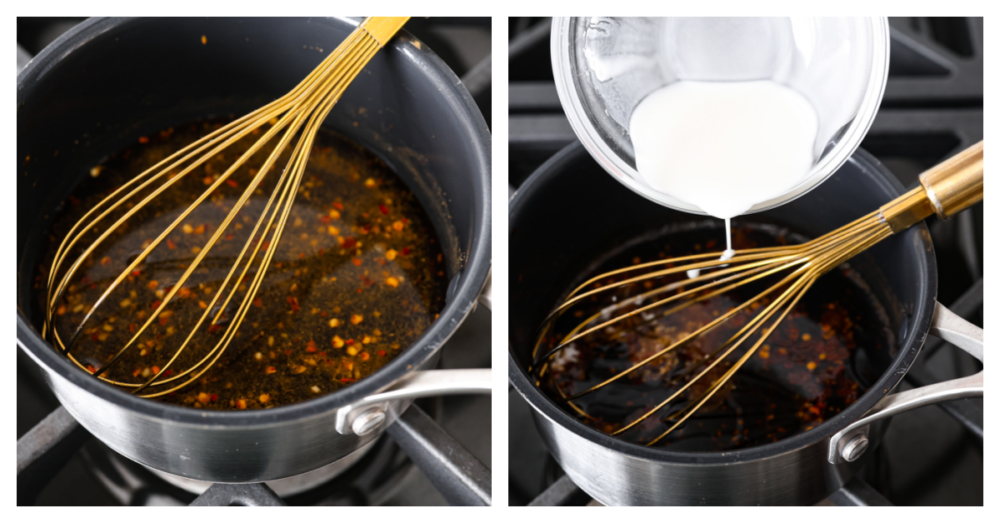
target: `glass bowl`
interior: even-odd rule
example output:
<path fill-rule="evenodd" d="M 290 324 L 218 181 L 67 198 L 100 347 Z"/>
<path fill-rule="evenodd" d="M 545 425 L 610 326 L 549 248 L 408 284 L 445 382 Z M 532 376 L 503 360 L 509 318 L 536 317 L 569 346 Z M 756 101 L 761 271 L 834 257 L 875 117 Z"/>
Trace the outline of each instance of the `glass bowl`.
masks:
<path fill-rule="evenodd" d="M 883 94 L 888 71 L 890 36 L 886 17 L 855 18 L 623 18 L 593 17 L 589 18 L 553 18 L 551 36 L 552 63 L 558 95 L 574 131 L 591 155 L 615 178 L 640 195 L 666 206 L 691 213 L 704 214 L 698 207 L 651 188 L 637 172 L 628 126 L 633 109 L 650 93 L 676 81 L 737 81 L 770 80 L 792 88 L 805 97 L 816 109 L 819 125 L 812 168 L 802 181 L 782 195 L 753 206 L 747 213 L 767 210 L 797 198 L 818 185 L 839 168 L 860 144 L 875 116 Z"/>

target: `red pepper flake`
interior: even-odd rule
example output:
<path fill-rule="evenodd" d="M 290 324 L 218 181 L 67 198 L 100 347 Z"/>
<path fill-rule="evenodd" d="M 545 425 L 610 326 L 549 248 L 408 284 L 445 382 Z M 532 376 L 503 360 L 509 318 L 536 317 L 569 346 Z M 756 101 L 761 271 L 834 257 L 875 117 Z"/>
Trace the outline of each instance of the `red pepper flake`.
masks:
<path fill-rule="evenodd" d="M 401 221 L 404 225 L 409 223 L 409 221 L 405 218 L 401 218 Z"/>
<path fill-rule="evenodd" d="M 96 334 L 96 333 L 92 335 L 92 341 L 98 341 L 99 339 L 99 334 Z"/>
<path fill-rule="evenodd" d="M 325 253 L 325 250 L 321 248 L 321 249 L 318 250 L 318 255 L 321 256 Z"/>
<path fill-rule="evenodd" d="M 229 185 L 234 188 L 238 187 L 238 183 L 235 180 L 231 179 L 227 179 L 226 182 Z"/>
<path fill-rule="evenodd" d="M 162 301 L 160 300 L 155 300 L 151 306 L 152 309 L 158 309 L 162 303 Z"/>
<path fill-rule="evenodd" d="M 319 353 L 318 352 L 318 356 L 323 357 L 327 356 L 327 353 L 324 351 Z M 328 359 L 327 361 L 329 361 Z"/>
<path fill-rule="evenodd" d="M 93 374 L 94 372 L 95 374 L 96 370 L 94 366 L 89 364 L 86 367 L 89 372 Z"/>
<path fill-rule="evenodd" d="M 268 366 L 266 369 L 266 374 L 272 374 L 276 372 L 276 371 L 275 367 L 271 366 Z"/>
<path fill-rule="evenodd" d="M 293 352 L 291 349 L 286 349 L 284 352 L 285 355 L 288 356 Z"/>
<path fill-rule="evenodd" d="M 185 287 L 181 287 L 178 292 L 178 296 L 183 299 L 186 298 L 190 297 L 191 293 L 191 291 Z"/>
<path fill-rule="evenodd" d="M 137 324 L 133 323 L 130 323 L 129 326 L 129 332 L 132 333 L 136 332 L 137 328 Z"/>
<path fill-rule="evenodd" d="M 378 356 L 383 357 L 387 356 L 386 355 L 386 352 L 383 350 L 378 350 L 377 352 Z"/>
<path fill-rule="evenodd" d="M 163 376 L 166 377 L 167 377 L 173 374 L 173 370 L 172 369 L 168 369 L 164 371 Z"/>
<path fill-rule="evenodd" d="M 317 352 L 317 349 L 314 341 L 312 339 L 307 342 L 306 352 L 309 353 L 313 353 Z"/>
<path fill-rule="evenodd" d="M 172 240 L 168 239 L 167 238 L 167 243 L 168 249 L 176 249 L 176 245 Z"/>
<path fill-rule="evenodd" d="M 212 393 L 210 397 L 211 398 L 211 402 L 213 403 L 217 402 L 218 398 L 217 394 Z"/>
<path fill-rule="evenodd" d="M 361 260 L 357 258 L 352 258 L 352 262 L 355 266 L 359 266 L 362 264 L 362 260 Z"/>
<path fill-rule="evenodd" d="M 144 144 L 148 143 L 149 142 L 149 138 L 145 136 L 141 136 L 139 139 L 139 143 Z"/>
<path fill-rule="evenodd" d="M 263 303 L 262 304 L 262 300 L 260 297 L 256 297 L 253 301 L 253 305 L 257 307 L 262 307 Z"/>
<path fill-rule="evenodd" d="M 339 380 L 343 383 L 348 383 L 356 381 L 355 379 L 351 378 L 342 378 Z"/>
<path fill-rule="evenodd" d="M 344 238 L 344 240 L 342 244 L 342 247 L 346 249 L 350 249 L 356 246 L 357 242 L 355 238 L 351 236 Z"/>
<path fill-rule="evenodd" d="M 154 374 L 158 374 L 160 372 L 160 368 L 158 366 L 154 365 L 151 368 L 151 369 Z"/>
<path fill-rule="evenodd" d="M 207 329 L 208 333 L 213 334 L 223 329 L 222 325 L 216 324 L 211 324 Z"/>
<path fill-rule="evenodd" d="M 331 223 L 331 217 L 328 215 L 321 215 L 319 219 L 319 220 L 322 224 L 327 225 Z"/>
<path fill-rule="evenodd" d="M 342 211 L 343 211 L 344 207 L 342 203 L 338 202 L 334 202 L 333 205 L 337 210 Z"/>
<path fill-rule="evenodd" d="M 306 257 L 304 253 L 300 252 L 298 256 L 299 259 L 304 259 Z"/>
<path fill-rule="evenodd" d="M 388 215 L 388 210 L 384 204 L 379 204 L 379 208 L 380 212 L 384 215 Z"/>
<path fill-rule="evenodd" d="M 400 252 L 402 256 L 407 256 L 411 251 L 410 247 L 404 247 Z"/>
<path fill-rule="evenodd" d="M 261 248 L 265 250 L 268 249 L 268 248 L 270 244 L 270 240 L 266 240 L 261 244 Z"/>
<path fill-rule="evenodd" d="M 363 234 L 367 234 L 370 232 L 371 228 L 371 226 L 369 225 L 363 225 L 361 229 Z"/>
<path fill-rule="evenodd" d="M 132 277 L 133 276 L 139 276 L 141 273 L 139 269 L 136 269 L 131 272 Z"/>
<path fill-rule="evenodd" d="M 297 298 L 292 296 L 288 296 L 287 301 L 291 307 L 294 312 L 298 312 L 300 309 Z"/>
<path fill-rule="evenodd" d="M 225 240 L 231 240 L 236 237 L 235 236 L 234 234 L 230 233 L 225 236 Z"/>
<path fill-rule="evenodd" d="M 348 345 L 352 345 L 354 344 L 354 340 L 353 339 L 349 339 L 344 342 Z"/>
<path fill-rule="evenodd" d="M 80 283 L 83 285 L 85 285 L 89 284 L 91 280 L 90 281 L 89 275 L 85 275 L 80 279 Z"/>

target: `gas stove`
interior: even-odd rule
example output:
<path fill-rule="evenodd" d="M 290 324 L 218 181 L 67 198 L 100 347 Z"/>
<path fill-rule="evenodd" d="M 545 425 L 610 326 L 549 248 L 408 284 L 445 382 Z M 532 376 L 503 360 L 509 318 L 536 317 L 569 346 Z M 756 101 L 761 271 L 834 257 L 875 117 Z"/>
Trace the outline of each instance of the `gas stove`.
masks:
<path fill-rule="evenodd" d="M 908 188 L 916 187 L 920 172 L 983 138 L 983 18 L 891 18 L 891 52 L 889 77 L 883 101 L 873 125 L 861 147 L 874 155 Z M 829 505 L 983 505 L 983 403 L 981 399 L 953 401 L 908 412 L 893 418 L 881 447 L 854 480 L 820 504 Z M 559 103 L 549 58 L 549 19 L 513 17 L 509 23 L 509 181 L 514 190 L 543 162 L 576 139 Z M 928 218 L 938 264 L 938 300 L 956 313 L 981 327 L 983 319 L 983 204 L 979 204 L 949 221 Z M 514 390 L 509 390 L 509 499 L 511 505 L 599 505 L 573 484 L 547 450 L 531 419 L 531 408 Z M 974 374 L 982 365 L 961 350 L 931 338 L 901 385 L 901 390 Z"/>
<path fill-rule="evenodd" d="M 381 438 L 347 458 L 299 476 L 260 484 L 211 484 L 189 480 L 149 469 L 116 453 L 85 431 L 60 405 L 46 385 L 36 364 L 18 349 L 17 380 L 18 504 L 56 505 L 398 505 L 489 504 L 490 495 L 491 437 L 490 396 L 447 396 L 417 401 Z M 491 104 L 491 27 L 489 18 L 414 18 L 405 28 L 436 52 L 462 80 L 472 94 L 489 125 Z M 491 363 L 491 311 L 479 306 L 442 349 L 441 368 L 488 368 Z M 18 70 L 33 55 L 83 19 L 71 18 L 18 18 Z"/>

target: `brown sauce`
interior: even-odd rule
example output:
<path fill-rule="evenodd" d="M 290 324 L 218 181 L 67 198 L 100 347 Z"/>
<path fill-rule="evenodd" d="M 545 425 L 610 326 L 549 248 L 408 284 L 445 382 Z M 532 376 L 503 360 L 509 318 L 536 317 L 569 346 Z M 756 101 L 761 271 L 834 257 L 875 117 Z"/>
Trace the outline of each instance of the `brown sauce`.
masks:
<path fill-rule="evenodd" d="M 864 354 L 888 350 L 892 345 L 885 314 L 856 273 L 845 265 L 822 277 L 757 351 L 729 382 L 682 425 L 654 445 L 689 451 L 718 451 L 739 449 L 776 441 L 813 429 L 860 398 L 873 376 Z M 621 429 L 668 398 L 688 381 L 678 371 L 704 359 L 768 304 L 760 301 L 722 325 L 605 387 L 566 404 L 562 399 L 598 384 L 650 356 L 754 296 L 766 287 L 750 286 L 695 304 L 675 314 L 636 315 L 574 342 L 555 357 L 539 382 L 542 389 L 581 422 L 609 434 Z M 722 249 L 717 243 L 718 232 L 695 228 L 641 241 L 611 255 L 580 277 L 578 281 L 624 266 Z M 638 444 L 649 444 L 673 425 L 667 418 L 697 399 L 753 345 L 748 341 L 672 403 L 617 437 Z M 575 325 L 619 300 L 683 278 L 670 276 L 635 284 L 585 300 L 560 317 L 542 341 L 538 355 L 555 347 Z M 803 241 L 773 227 L 751 225 L 734 230 L 734 247 L 740 250 Z M 594 289 L 615 281 L 609 278 L 594 284 Z"/>
<path fill-rule="evenodd" d="M 205 409 L 260 409 L 295 403 L 333 392 L 365 378 L 406 350 L 434 321 L 444 306 L 446 276 L 442 250 L 431 222 L 415 196 L 387 165 L 368 151 L 330 132 L 320 129 L 285 229 L 263 282 L 236 335 L 219 360 L 193 384 L 156 400 Z M 91 371 L 110 361 L 146 320 L 209 239 L 270 152 L 270 147 L 254 156 L 204 202 L 98 307 L 69 352 Z M 174 298 L 131 348 L 101 376 L 123 382 L 142 383 L 162 368 L 192 330 L 233 265 L 270 196 L 290 153 L 286 151 L 244 208 Z M 56 311 L 55 323 L 66 342 L 104 290 L 148 244 L 256 140 L 260 133 L 236 143 L 188 175 L 115 231 L 76 273 Z M 92 171 L 63 206 L 50 230 L 50 247 L 35 281 L 43 302 L 45 280 L 57 247 L 76 220 L 114 189 L 178 149 L 223 125 L 219 121 L 173 127 L 115 154 Z M 240 304 L 260 263 L 256 261 L 224 312 L 218 328 L 204 323 L 163 378 L 192 367 L 214 348 Z M 97 238 L 96 232 L 83 240 L 86 244 Z M 120 213 L 101 223 L 111 225 Z M 83 251 L 76 249 L 67 264 Z"/>

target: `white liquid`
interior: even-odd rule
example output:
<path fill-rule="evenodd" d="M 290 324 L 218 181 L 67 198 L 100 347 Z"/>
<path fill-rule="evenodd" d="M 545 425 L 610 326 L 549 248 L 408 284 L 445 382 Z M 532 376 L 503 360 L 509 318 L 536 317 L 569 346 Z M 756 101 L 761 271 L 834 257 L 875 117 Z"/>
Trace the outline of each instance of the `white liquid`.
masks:
<path fill-rule="evenodd" d="M 817 115 L 811 104 L 794 90 L 772 81 L 728 82 L 704 82 L 680 81 L 649 94 L 635 109 L 630 119 L 630 133 L 635 152 L 637 171 L 652 188 L 698 207 L 711 216 L 726 219 L 727 249 L 722 262 L 732 257 L 729 219 L 745 212 L 753 206 L 784 194 L 803 180 L 811 169 L 814 160 L 813 149 L 818 127 Z"/>

